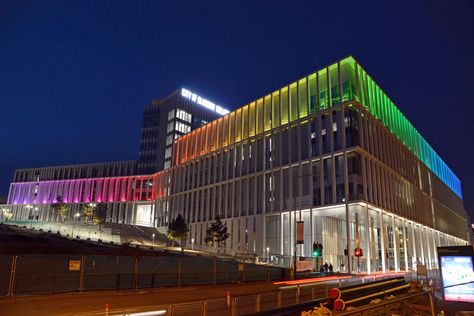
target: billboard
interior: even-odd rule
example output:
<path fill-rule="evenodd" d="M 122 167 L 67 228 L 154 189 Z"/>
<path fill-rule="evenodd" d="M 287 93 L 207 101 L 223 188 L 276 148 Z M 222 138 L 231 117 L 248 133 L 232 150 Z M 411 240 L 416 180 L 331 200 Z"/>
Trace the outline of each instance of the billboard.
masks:
<path fill-rule="evenodd" d="M 471 251 L 465 251 L 470 249 L 462 246 L 460 247 L 442 247 L 438 248 L 438 252 L 442 283 L 443 287 L 443 294 L 445 301 L 474 302 L 474 258 Z M 462 285 L 455 286 L 458 284 L 464 284 Z"/>

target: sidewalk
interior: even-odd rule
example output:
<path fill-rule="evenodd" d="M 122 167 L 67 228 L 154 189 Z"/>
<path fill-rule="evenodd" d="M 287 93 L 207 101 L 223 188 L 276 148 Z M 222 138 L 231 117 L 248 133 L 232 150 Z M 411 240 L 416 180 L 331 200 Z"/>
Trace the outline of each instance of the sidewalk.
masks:
<path fill-rule="evenodd" d="M 187 302 L 200 301 L 213 298 L 226 298 L 228 289 L 232 297 L 273 291 L 279 288 L 271 282 L 257 282 L 248 284 L 209 286 L 188 286 L 177 288 L 162 288 L 146 291 L 95 291 L 79 293 L 47 294 L 34 296 L 0 299 L 0 315 L 4 316 L 11 315 L 80 315 L 82 314 L 93 315 L 105 314 L 106 303 L 108 304 L 110 312 L 126 309 L 137 310 L 146 310 L 146 307 L 157 307 L 164 305 Z"/>

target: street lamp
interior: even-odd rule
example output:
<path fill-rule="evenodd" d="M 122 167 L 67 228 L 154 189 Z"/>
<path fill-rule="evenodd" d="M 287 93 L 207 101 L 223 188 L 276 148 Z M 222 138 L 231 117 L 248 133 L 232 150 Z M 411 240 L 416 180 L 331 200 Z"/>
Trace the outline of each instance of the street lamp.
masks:
<path fill-rule="evenodd" d="M 195 239 L 193 237 L 191 240 L 192 248 L 193 251 Z"/>
<path fill-rule="evenodd" d="M 154 246 L 155 233 L 152 233 L 152 245 Z"/>

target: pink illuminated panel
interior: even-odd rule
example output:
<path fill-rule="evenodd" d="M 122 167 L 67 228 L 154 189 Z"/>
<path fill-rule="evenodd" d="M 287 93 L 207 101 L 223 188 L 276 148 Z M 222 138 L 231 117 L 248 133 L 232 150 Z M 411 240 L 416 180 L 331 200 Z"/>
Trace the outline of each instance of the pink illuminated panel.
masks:
<path fill-rule="evenodd" d="M 34 182 L 14 183 L 11 184 L 8 200 L 8 204 L 51 204 L 56 202 L 59 195 L 65 203 L 114 202 L 141 201 L 151 201 L 163 197 L 164 191 L 164 184 L 163 177 L 166 172 L 161 172 L 151 175 L 101 178 L 78 179 L 72 180 L 58 180 Z M 35 190 L 37 193 L 35 197 Z"/>

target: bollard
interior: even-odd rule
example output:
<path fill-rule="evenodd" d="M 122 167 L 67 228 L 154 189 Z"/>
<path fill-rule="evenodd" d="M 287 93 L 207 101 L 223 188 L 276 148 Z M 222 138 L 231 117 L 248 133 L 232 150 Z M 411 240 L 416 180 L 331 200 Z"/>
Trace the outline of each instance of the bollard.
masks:
<path fill-rule="evenodd" d="M 226 293 L 227 302 L 227 306 L 230 307 L 231 300 L 230 295 L 230 291 L 231 290 L 227 289 L 227 295 Z"/>
<path fill-rule="evenodd" d="M 105 305 L 105 315 L 108 316 L 109 316 L 109 305 L 107 302 Z"/>

